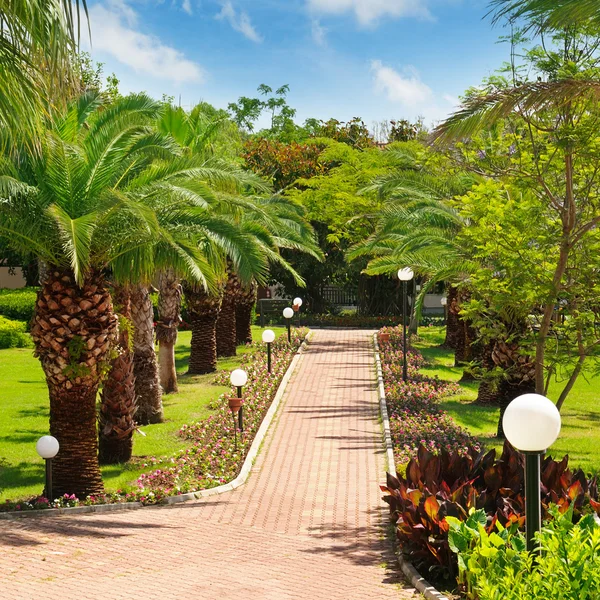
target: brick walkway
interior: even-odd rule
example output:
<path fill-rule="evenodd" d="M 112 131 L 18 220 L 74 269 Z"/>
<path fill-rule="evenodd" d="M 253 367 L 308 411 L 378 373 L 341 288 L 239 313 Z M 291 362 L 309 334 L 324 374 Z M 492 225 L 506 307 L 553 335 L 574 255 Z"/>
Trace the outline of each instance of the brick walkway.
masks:
<path fill-rule="evenodd" d="M 234 492 L 183 505 L 109 514 L 0 521 L 0 596 L 1 600 L 66 599 L 216 599 L 285 600 L 289 599 L 326 600 L 406 599 L 416 597 L 401 581 L 383 533 L 385 514 L 377 484 L 383 479 L 385 468 L 381 440 L 370 333 L 362 331 L 318 330 L 292 378 L 278 415 L 246 485 Z"/>

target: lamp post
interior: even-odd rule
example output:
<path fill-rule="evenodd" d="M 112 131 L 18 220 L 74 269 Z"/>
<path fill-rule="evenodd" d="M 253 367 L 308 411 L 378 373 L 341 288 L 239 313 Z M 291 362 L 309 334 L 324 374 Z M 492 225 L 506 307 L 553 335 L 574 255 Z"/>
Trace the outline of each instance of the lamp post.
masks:
<path fill-rule="evenodd" d="M 407 289 L 408 281 L 412 280 L 414 276 L 414 272 L 410 268 L 407 267 L 399 269 L 398 276 L 403 285 L 403 381 L 407 381 L 407 341 L 406 337 L 407 325 L 407 314 L 408 310 L 407 301 Z"/>
<path fill-rule="evenodd" d="M 49 435 L 40 437 L 36 444 L 36 451 L 45 461 L 45 497 L 50 501 L 52 501 L 53 492 L 52 491 L 52 459 L 55 457 L 59 450 L 59 443 L 57 439 L 52 436 Z"/>
<path fill-rule="evenodd" d="M 263 342 L 267 344 L 267 352 L 268 372 L 271 373 L 271 344 L 275 339 L 275 334 L 272 330 L 268 329 L 263 332 L 262 337 Z"/>
<path fill-rule="evenodd" d="M 294 314 L 294 310 L 290 307 L 286 307 L 283 311 L 283 315 L 287 322 L 288 341 L 291 345 L 291 320 Z"/>
<path fill-rule="evenodd" d="M 554 443 L 558 436 L 561 428 L 561 419 L 560 414 L 554 403 L 542 395 L 531 393 L 522 395 L 514 399 L 507 407 L 503 417 L 503 430 L 508 441 L 517 449 L 525 455 L 525 503 L 527 548 L 530 552 L 536 550 L 535 533 L 541 530 L 540 457 Z"/>
<path fill-rule="evenodd" d="M 231 384 L 237 388 L 237 400 L 238 398 L 237 407 L 237 411 L 232 408 L 235 417 L 235 412 L 240 412 L 239 413 L 239 428 L 242 433 L 243 431 L 243 408 L 241 400 L 242 400 L 242 390 L 243 386 L 247 383 L 248 376 L 245 370 L 239 369 L 235 369 L 230 375 L 230 380 Z"/>
<path fill-rule="evenodd" d="M 299 297 L 295 297 L 293 301 L 292 307 L 294 311 L 295 312 L 299 314 L 300 309 L 303 303 L 303 299 Z M 300 321 L 298 318 L 298 324 L 296 325 L 300 326 Z"/>
<path fill-rule="evenodd" d="M 444 324 L 446 323 L 447 317 L 447 297 L 443 296 L 440 300 L 440 303 L 443 308 L 444 312 Z"/>

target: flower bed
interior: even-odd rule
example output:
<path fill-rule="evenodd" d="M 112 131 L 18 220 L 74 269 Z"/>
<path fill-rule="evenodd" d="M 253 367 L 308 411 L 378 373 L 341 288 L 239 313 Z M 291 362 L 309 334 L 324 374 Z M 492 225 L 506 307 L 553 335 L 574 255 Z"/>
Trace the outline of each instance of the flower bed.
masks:
<path fill-rule="evenodd" d="M 189 492 L 221 485 L 235 478 L 241 467 L 248 450 L 276 393 L 280 383 L 296 351 L 306 336 L 306 330 L 295 328 L 292 332 L 292 346 L 288 344 L 285 336 L 278 339 L 272 344 L 272 374 L 268 373 L 265 351 L 255 353 L 242 364 L 248 375 L 248 382 L 243 391 L 243 410 L 244 432 L 235 434 L 233 416 L 229 409 L 226 396 L 220 397 L 216 403 L 216 412 L 207 419 L 188 426 L 184 425 L 180 431 L 181 436 L 191 441 L 192 445 L 172 459 L 173 466 L 142 475 L 138 480 L 139 487 L 150 490 L 161 490 L 168 494 Z M 221 372 L 214 381 L 220 385 L 229 385 L 229 373 Z"/>
<path fill-rule="evenodd" d="M 155 470 L 138 478 L 138 488 L 134 490 L 124 490 L 91 496 L 83 499 L 67 495 L 50 501 L 42 496 L 21 501 L 7 501 L 0 505 L 0 512 L 32 510 L 133 502 L 140 502 L 146 505 L 162 503 L 166 497 L 218 486 L 234 479 L 240 471 L 246 455 L 294 355 L 307 335 L 307 329 L 293 329 L 292 334 L 292 344 L 288 344 L 286 336 L 281 337 L 272 344 L 272 373 L 267 372 L 267 359 L 263 344 L 253 344 L 260 350 L 245 357 L 243 367 L 248 374 L 248 382 L 244 389 L 243 399 L 244 417 L 244 433 L 235 432 L 233 418 L 228 406 L 227 395 L 221 395 L 214 404 L 215 413 L 204 420 L 181 428 L 179 435 L 192 442 L 190 447 L 170 459 L 171 466 Z M 221 372 L 214 380 L 220 385 L 229 385 L 229 372 Z M 157 460 L 150 458 L 148 464 Z"/>
<path fill-rule="evenodd" d="M 380 329 L 380 333 L 389 334 L 389 341 L 379 341 L 385 392 L 390 421 L 390 426 L 395 456 L 400 472 L 409 460 L 416 456 L 419 446 L 424 445 L 430 452 L 437 453 L 442 449 L 466 453 L 469 447 L 480 448 L 477 440 L 454 422 L 439 406 L 439 400 L 443 397 L 459 392 L 459 385 L 424 376 L 418 372 L 425 361 L 421 354 L 411 347 L 407 354 L 408 378 L 406 382 L 402 381 L 403 359 L 402 327 Z"/>

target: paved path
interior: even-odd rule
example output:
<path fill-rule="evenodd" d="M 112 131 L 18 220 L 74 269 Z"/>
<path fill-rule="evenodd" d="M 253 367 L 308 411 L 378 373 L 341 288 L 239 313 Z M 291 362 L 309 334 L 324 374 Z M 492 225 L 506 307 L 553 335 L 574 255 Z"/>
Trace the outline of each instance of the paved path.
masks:
<path fill-rule="evenodd" d="M 109 514 L 0 521 L 0 596 L 1 600 L 66 599 L 170 599 L 331 600 L 404 599 L 416 597 L 404 587 L 382 533 L 385 514 L 377 487 L 385 472 L 370 334 L 364 331 L 318 330 L 292 378 L 278 415 L 246 485 L 233 492 L 183 505 Z"/>

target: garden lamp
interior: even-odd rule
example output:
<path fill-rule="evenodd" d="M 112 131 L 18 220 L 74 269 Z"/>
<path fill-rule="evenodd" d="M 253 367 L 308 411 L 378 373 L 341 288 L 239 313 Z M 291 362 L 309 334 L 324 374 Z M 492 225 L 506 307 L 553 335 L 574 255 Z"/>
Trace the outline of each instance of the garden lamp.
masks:
<path fill-rule="evenodd" d="M 247 384 L 248 377 L 247 373 L 242 369 L 236 369 L 230 373 L 230 380 L 231 384 L 237 388 L 237 399 L 240 401 L 237 404 L 238 410 L 235 412 L 239 412 L 239 428 L 243 433 L 243 407 L 241 403 L 242 395 L 242 390 L 243 386 Z"/>
<path fill-rule="evenodd" d="M 447 297 L 443 296 L 440 300 L 440 303 L 443 308 L 444 312 L 444 324 L 446 323 L 447 319 Z"/>
<path fill-rule="evenodd" d="M 36 451 L 45 461 L 45 497 L 51 502 L 53 498 L 52 485 L 52 459 L 55 457 L 59 450 L 59 442 L 55 437 L 48 435 L 40 437 L 36 444 Z"/>
<path fill-rule="evenodd" d="M 554 403 L 544 396 L 533 393 L 528 393 L 515 398 L 507 407 L 503 417 L 502 424 L 506 438 L 514 447 L 525 455 L 525 503 L 527 547 L 529 552 L 535 550 L 535 533 L 541 531 L 540 456 L 557 440 L 561 427 L 561 419 L 560 414 Z"/>
<path fill-rule="evenodd" d="M 271 373 L 271 345 L 275 339 L 275 334 L 273 330 L 268 329 L 263 332 L 262 336 L 262 340 L 267 346 L 267 354 L 268 372 Z"/>
<path fill-rule="evenodd" d="M 403 381 L 407 381 L 407 341 L 406 337 L 407 327 L 407 314 L 408 310 L 407 293 L 407 286 L 409 281 L 413 279 L 414 273 L 411 268 L 406 267 L 400 269 L 398 272 L 398 277 L 403 285 Z"/>
<path fill-rule="evenodd" d="M 283 311 L 283 315 L 287 322 L 288 341 L 291 345 L 291 318 L 292 320 L 294 314 L 294 310 L 290 307 L 286 307 Z"/>
<path fill-rule="evenodd" d="M 293 301 L 293 308 L 296 312 L 299 311 L 299 310 L 303 303 L 302 299 L 300 297 L 296 297 Z"/>

